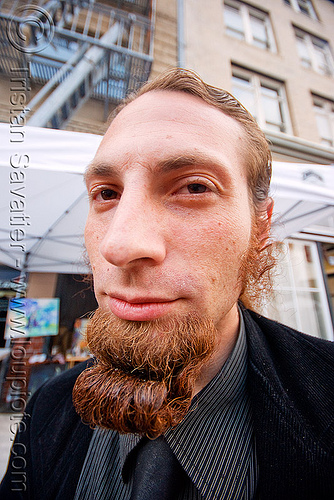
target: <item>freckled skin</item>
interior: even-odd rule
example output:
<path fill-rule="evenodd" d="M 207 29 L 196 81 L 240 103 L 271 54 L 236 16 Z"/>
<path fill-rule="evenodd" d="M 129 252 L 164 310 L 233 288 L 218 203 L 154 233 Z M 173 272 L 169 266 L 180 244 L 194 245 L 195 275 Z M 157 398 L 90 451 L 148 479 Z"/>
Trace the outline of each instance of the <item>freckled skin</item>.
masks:
<path fill-rule="evenodd" d="M 97 152 L 94 163 L 113 167 L 113 173 L 100 175 L 87 173 L 87 186 L 90 197 L 90 209 L 85 232 L 86 246 L 93 270 L 95 291 L 99 305 L 105 310 L 110 310 L 110 295 L 120 294 L 130 300 L 134 297 L 159 297 L 173 302 L 169 314 L 196 312 L 212 319 L 219 332 L 215 359 L 217 366 L 222 364 L 234 346 L 239 324 L 237 302 L 240 292 L 237 282 L 241 258 L 248 248 L 251 234 L 251 214 L 244 163 L 243 130 L 236 121 L 196 97 L 179 92 L 155 91 L 143 95 L 124 108 L 111 124 Z M 159 171 L 160 162 L 169 157 L 187 155 L 205 155 L 211 162 L 204 165 L 199 161 L 168 173 Z M 103 199 L 106 188 L 113 193 L 114 199 Z M 192 192 L 192 188 L 204 185 L 205 192 Z"/>

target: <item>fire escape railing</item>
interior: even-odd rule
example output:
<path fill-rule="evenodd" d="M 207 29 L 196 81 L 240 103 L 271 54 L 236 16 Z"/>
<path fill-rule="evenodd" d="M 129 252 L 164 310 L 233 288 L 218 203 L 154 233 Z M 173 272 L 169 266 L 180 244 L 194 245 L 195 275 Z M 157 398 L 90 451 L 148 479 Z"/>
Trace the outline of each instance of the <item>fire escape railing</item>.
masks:
<path fill-rule="evenodd" d="M 52 18 L 53 37 L 43 50 L 39 50 L 45 40 L 38 39 L 32 29 L 28 35 L 27 50 L 18 51 L 8 42 L 8 29 L 18 30 L 23 21 L 21 17 L 10 11 L 6 12 L 3 6 L 6 2 L 2 1 L 0 5 L 0 71 L 9 74 L 11 64 L 29 63 L 31 79 L 44 86 L 27 106 L 30 110 L 31 117 L 28 124 L 62 129 L 80 106 L 90 97 L 104 100 L 106 110 L 109 102 L 117 103 L 130 91 L 134 90 L 148 79 L 152 64 L 153 48 L 153 35 L 155 6 L 154 1 L 117 1 L 109 3 L 125 7 L 130 4 L 147 11 L 149 5 L 151 14 L 147 17 L 96 3 L 82 2 L 86 7 L 72 7 L 72 2 L 66 2 L 67 7 L 59 11 L 61 4 L 59 0 L 44 2 L 42 9 L 46 10 Z M 11 1 L 11 10 L 15 7 Z"/>

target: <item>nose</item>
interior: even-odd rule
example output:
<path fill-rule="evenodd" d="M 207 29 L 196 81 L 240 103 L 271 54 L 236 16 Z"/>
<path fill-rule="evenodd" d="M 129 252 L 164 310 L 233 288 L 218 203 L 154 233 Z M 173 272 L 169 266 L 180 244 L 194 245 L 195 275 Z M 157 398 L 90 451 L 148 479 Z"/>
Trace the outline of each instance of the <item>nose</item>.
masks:
<path fill-rule="evenodd" d="M 100 246 L 100 252 L 105 259 L 112 264 L 119 267 L 125 267 L 139 262 L 144 259 L 152 264 L 160 264 L 165 259 L 166 251 L 161 222 L 157 208 L 146 198 L 137 194 L 133 196 L 124 192 L 118 204 L 115 208 L 103 239 Z"/>

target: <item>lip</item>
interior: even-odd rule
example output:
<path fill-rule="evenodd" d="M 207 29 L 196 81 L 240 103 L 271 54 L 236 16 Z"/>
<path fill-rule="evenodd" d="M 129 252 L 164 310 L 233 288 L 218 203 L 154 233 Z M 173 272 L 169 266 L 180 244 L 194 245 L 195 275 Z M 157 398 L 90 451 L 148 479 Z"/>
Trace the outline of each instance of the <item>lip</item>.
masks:
<path fill-rule="evenodd" d="M 148 321 L 153 320 L 165 315 L 170 311 L 175 300 L 171 300 L 160 298 L 140 298 L 140 297 L 129 300 L 122 298 L 113 296 L 109 296 L 109 306 L 112 313 L 121 319 L 135 321 Z"/>

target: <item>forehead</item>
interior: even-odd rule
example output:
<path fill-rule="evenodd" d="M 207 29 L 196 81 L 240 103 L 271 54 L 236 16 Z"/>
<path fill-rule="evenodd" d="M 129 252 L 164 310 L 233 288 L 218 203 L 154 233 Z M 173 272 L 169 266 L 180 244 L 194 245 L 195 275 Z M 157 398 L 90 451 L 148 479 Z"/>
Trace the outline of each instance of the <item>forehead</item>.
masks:
<path fill-rule="evenodd" d="M 241 125 L 234 119 L 226 115 L 218 109 L 208 104 L 198 97 L 178 91 L 149 91 L 129 104 L 118 114 L 109 127 L 96 154 L 93 164 L 100 163 L 120 163 L 127 164 L 134 161 L 152 167 L 152 161 L 160 162 L 169 157 L 175 158 L 179 155 L 193 158 L 197 155 L 201 157 L 208 156 L 224 164 L 232 162 L 242 168 L 245 158 L 245 134 Z"/>

